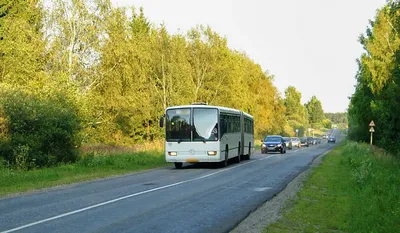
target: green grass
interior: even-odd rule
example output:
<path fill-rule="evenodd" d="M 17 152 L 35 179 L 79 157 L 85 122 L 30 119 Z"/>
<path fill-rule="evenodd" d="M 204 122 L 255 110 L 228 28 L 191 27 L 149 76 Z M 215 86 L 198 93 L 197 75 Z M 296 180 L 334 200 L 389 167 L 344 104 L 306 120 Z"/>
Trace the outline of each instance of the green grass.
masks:
<path fill-rule="evenodd" d="M 65 164 L 54 167 L 37 169 L 28 171 L 15 170 L 3 167 L 0 167 L 0 196 L 5 196 L 11 194 L 60 185 L 73 183 L 107 177 L 109 176 L 125 174 L 163 166 L 167 165 L 163 152 L 141 152 L 139 153 L 125 153 L 113 155 L 101 156 L 86 155 L 77 162 L 72 164 Z"/>
<path fill-rule="evenodd" d="M 324 157 L 322 164 L 313 170 L 305 183 L 296 200 L 289 201 L 283 211 L 283 218 L 266 228 L 263 232 L 398 232 L 400 228 L 400 164 L 399 159 L 393 157 L 380 150 L 374 149 L 364 144 L 348 142 L 334 150 Z"/>

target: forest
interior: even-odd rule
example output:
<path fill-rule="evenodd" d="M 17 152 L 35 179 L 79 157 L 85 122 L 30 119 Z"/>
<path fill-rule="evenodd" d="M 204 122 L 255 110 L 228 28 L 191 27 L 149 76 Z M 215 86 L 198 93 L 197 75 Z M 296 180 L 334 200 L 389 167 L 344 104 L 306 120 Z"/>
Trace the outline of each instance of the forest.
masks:
<path fill-rule="evenodd" d="M 359 69 L 356 78 L 356 84 L 355 93 L 352 95 L 348 112 L 349 124 L 349 135 L 351 139 L 358 141 L 364 141 L 369 142 L 370 137 L 369 124 L 372 120 L 375 121 L 374 144 L 393 152 L 400 152 L 400 147 L 397 145 L 400 140 L 400 39 L 399 35 L 400 27 L 400 3 L 397 1 L 388 1 L 386 5 L 377 11 L 375 19 L 371 21 L 365 33 L 359 36 L 359 40 L 365 51 L 358 60 Z"/>
<path fill-rule="evenodd" d="M 78 159 L 80 148 L 91 145 L 131 146 L 163 140 L 164 134 L 158 125 L 158 120 L 168 106 L 188 104 L 199 102 L 239 109 L 255 116 L 255 137 L 260 138 L 268 134 L 295 135 L 295 129 L 299 129 L 299 136 L 303 136 L 307 128 L 329 128 L 330 120 L 325 117 L 321 103 L 315 95 L 305 104 L 301 104 L 301 93 L 293 86 L 288 87 L 282 95 L 273 84 L 275 77 L 250 58 L 246 53 L 228 47 L 226 38 L 220 35 L 207 26 L 199 25 L 184 33 L 174 34 L 168 32 L 165 25 L 154 25 L 145 15 L 144 9 L 131 7 L 114 7 L 109 0 L 58 0 L 52 1 L 26 0 L 3 0 L 0 4 L 0 156 L 12 164 L 24 163 L 29 167 L 49 166 Z"/>

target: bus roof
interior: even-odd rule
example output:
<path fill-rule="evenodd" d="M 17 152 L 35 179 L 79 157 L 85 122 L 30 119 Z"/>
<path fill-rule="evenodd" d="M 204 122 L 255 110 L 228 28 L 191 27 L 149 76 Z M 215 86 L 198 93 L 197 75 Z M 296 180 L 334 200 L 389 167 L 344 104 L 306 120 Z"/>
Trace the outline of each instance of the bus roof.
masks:
<path fill-rule="evenodd" d="M 223 112 L 232 113 L 239 113 L 242 111 L 235 109 L 220 106 L 206 105 L 198 105 L 194 104 L 196 105 L 190 105 L 172 106 L 167 108 L 166 110 L 174 109 L 185 108 L 209 108 L 222 110 Z M 245 116 L 253 119 L 253 116 L 244 112 L 243 113 L 244 117 Z"/>

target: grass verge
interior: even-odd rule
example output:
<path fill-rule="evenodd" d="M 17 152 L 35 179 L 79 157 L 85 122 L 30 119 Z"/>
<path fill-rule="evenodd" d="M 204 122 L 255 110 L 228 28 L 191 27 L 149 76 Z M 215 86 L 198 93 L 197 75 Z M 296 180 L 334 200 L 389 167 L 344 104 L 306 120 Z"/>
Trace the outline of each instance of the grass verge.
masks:
<path fill-rule="evenodd" d="M 0 197 L 21 192 L 67 184 L 97 179 L 115 175 L 119 175 L 159 167 L 167 165 L 163 152 L 138 152 L 136 153 L 124 153 L 112 155 L 103 155 L 95 156 L 92 154 L 86 155 L 77 162 L 72 164 L 65 164 L 49 168 L 44 168 L 26 171 L 16 170 L 0 167 Z"/>
<path fill-rule="evenodd" d="M 311 172 L 302 189 L 298 194 L 296 200 L 289 201 L 282 212 L 283 217 L 275 223 L 268 226 L 263 232 L 397 232 L 400 227 L 400 185 L 400 161 L 381 150 L 374 149 L 367 145 L 352 142 L 348 142 L 325 155 L 322 164 Z"/>

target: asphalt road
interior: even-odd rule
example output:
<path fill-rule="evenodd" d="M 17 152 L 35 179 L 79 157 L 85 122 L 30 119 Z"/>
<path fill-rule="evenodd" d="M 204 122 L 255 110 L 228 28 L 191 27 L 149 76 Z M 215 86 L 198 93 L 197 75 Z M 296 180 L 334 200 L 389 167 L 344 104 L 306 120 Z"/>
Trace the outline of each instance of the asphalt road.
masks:
<path fill-rule="evenodd" d="M 173 166 L 137 174 L 104 180 L 86 183 L 10 198 L 0 199 L 0 232 L 117 232 L 121 233 L 126 232 L 227 232 L 232 229 L 251 212 L 268 200 L 281 190 L 295 177 L 307 168 L 314 158 L 332 148 L 336 144 L 323 143 L 309 148 L 289 150 L 287 154 L 263 154 L 257 153 L 248 161 L 243 161 L 239 164 L 231 164 L 226 168 L 215 168 L 203 165 L 186 166 L 181 170 L 176 170 Z M 338 135 L 340 131 L 332 132 Z"/>

